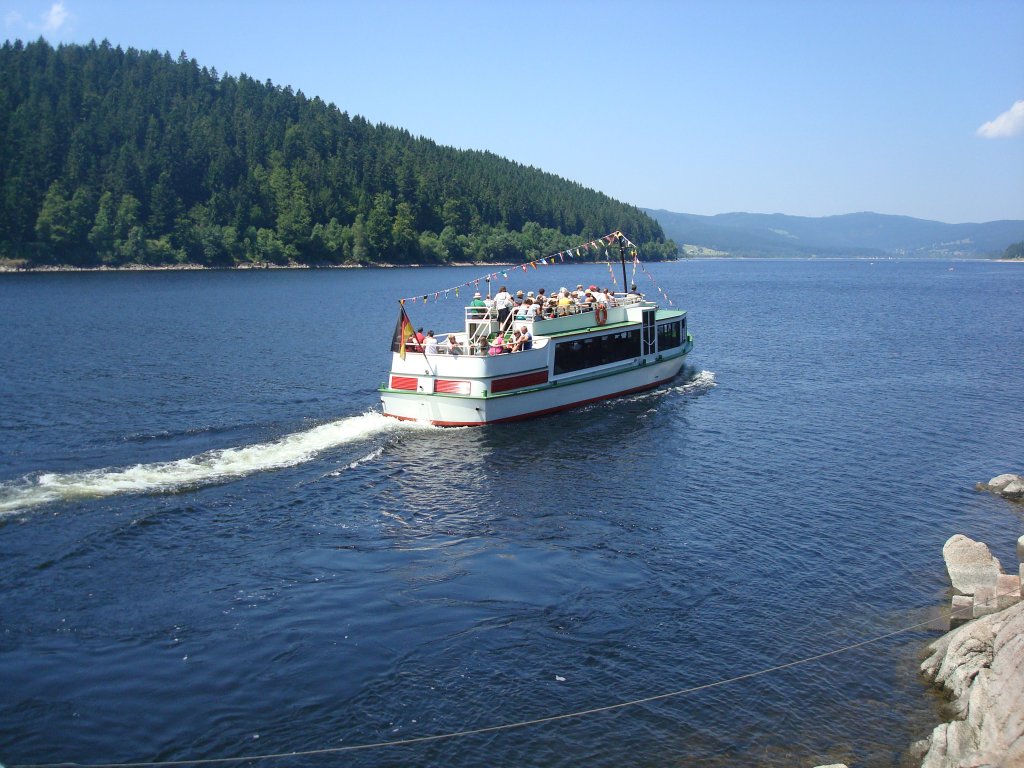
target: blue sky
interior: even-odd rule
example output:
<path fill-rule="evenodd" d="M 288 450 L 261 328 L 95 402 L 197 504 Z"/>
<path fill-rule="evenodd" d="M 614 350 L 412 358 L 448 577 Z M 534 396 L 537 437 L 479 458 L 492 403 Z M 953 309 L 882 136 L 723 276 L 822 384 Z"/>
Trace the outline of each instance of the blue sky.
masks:
<path fill-rule="evenodd" d="M 860 2 L 788 2 L 632 0 L 624 3 L 574 0 L 471 2 L 465 0 L 326 2 L 54 0 L 0 0 L 5 37 L 61 43 L 108 39 L 117 46 L 185 53 L 221 73 L 246 73 L 335 103 L 340 108 L 456 147 L 483 149 L 579 182 L 637 206 L 703 214 L 741 211 L 817 216 L 869 211 L 954 222 L 1024 219 L 1024 0 Z"/>

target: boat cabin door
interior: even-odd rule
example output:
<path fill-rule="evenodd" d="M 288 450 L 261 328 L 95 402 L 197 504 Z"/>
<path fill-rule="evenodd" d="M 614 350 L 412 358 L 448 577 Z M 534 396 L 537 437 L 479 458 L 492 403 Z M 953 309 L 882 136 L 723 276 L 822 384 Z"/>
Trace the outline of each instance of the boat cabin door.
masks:
<path fill-rule="evenodd" d="M 648 355 L 653 354 L 656 350 L 656 325 L 655 321 L 656 311 L 656 307 L 645 307 L 642 311 L 642 334 L 641 349 L 642 355 Z"/>

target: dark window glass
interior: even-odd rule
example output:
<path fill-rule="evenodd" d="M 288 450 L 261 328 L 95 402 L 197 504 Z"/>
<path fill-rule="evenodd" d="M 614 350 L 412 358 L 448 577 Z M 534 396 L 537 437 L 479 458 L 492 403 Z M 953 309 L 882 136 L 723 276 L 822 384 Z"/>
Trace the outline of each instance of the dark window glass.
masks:
<path fill-rule="evenodd" d="M 570 341 L 558 342 L 555 351 L 554 374 L 561 374 L 621 361 L 640 356 L 640 330 L 635 330 Z"/>
<path fill-rule="evenodd" d="M 666 323 L 658 327 L 658 348 L 662 351 L 678 347 L 682 344 L 683 338 L 682 323 L 678 321 Z"/>

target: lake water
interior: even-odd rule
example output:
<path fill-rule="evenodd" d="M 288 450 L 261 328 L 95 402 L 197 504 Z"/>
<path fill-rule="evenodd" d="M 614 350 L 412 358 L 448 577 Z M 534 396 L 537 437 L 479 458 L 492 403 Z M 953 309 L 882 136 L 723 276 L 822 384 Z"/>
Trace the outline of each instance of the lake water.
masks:
<path fill-rule="evenodd" d="M 915 674 L 922 647 L 938 633 L 922 627 L 811 662 L 704 688 L 923 623 L 948 600 L 941 545 L 957 531 L 985 541 L 1009 567 L 1024 524 L 1021 508 L 972 489 L 975 482 L 1023 468 L 1024 265 L 974 262 L 850 261 L 695 261 L 647 267 L 660 286 L 688 315 L 696 346 L 681 377 L 663 390 L 520 424 L 444 431 L 380 417 L 376 387 L 384 380 L 399 297 L 441 290 L 483 274 L 477 269 L 0 275 L 0 692 L 0 761 L 5 764 L 197 760 L 336 750 L 250 763 L 295 766 L 722 766 L 897 765 L 908 745 L 940 722 L 940 699 Z M 562 265 L 510 276 L 508 285 L 524 290 L 606 280 L 607 268 Z M 466 297 L 410 307 L 414 324 L 449 330 Z M 573 717 L 425 742 L 398 742 L 578 713 Z M 694 688 L 699 690 L 612 709 L 606 707 Z"/>

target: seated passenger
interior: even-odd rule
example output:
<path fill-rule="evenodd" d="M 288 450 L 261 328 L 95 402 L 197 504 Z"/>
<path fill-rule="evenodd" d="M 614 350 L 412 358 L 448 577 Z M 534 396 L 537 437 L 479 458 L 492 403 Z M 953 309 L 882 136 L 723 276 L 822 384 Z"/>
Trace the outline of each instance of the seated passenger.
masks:
<path fill-rule="evenodd" d="M 524 351 L 532 349 L 532 336 L 526 326 L 522 326 L 515 347 L 512 351 Z"/>
<path fill-rule="evenodd" d="M 438 354 L 438 344 L 437 340 L 434 336 L 433 330 L 429 330 L 426 335 L 423 345 L 425 353 L 429 355 Z"/>
<path fill-rule="evenodd" d="M 499 355 L 505 352 L 505 340 L 503 334 L 498 333 L 491 341 L 489 346 L 488 353 L 491 356 Z"/>
<path fill-rule="evenodd" d="M 516 315 L 516 320 L 523 320 L 532 319 L 536 312 L 536 306 L 534 303 L 532 298 L 527 298 L 522 305 L 517 308 Z"/>
<path fill-rule="evenodd" d="M 461 350 L 454 334 L 449 334 L 446 341 L 447 349 L 447 353 L 453 355 L 459 354 Z"/>

